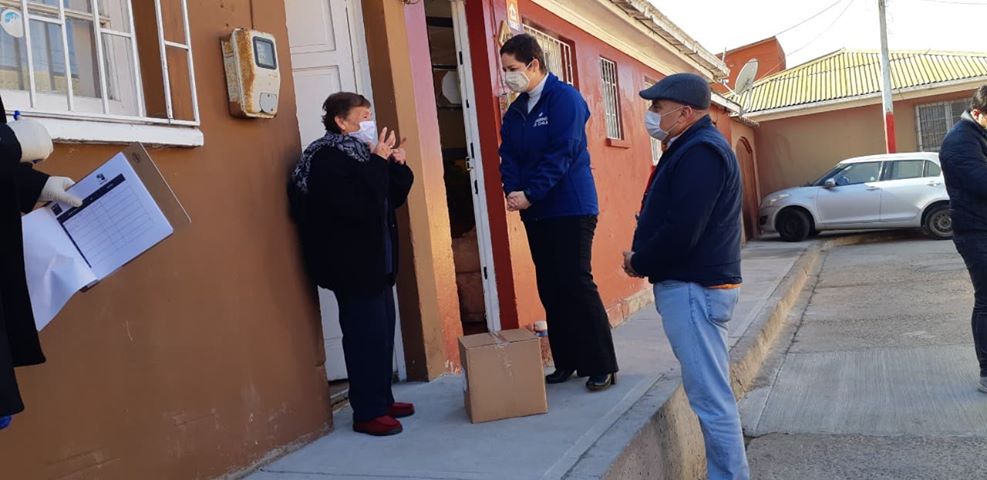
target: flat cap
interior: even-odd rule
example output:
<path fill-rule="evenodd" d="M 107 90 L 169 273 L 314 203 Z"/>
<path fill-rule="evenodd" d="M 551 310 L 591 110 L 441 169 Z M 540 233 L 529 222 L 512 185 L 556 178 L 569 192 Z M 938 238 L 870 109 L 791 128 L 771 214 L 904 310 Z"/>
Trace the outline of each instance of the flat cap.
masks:
<path fill-rule="evenodd" d="M 705 110 L 709 108 L 711 101 L 711 90 L 707 81 L 701 76 L 690 73 L 678 73 L 666 77 L 651 87 L 640 92 L 642 98 L 648 100 L 668 100 Z"/>

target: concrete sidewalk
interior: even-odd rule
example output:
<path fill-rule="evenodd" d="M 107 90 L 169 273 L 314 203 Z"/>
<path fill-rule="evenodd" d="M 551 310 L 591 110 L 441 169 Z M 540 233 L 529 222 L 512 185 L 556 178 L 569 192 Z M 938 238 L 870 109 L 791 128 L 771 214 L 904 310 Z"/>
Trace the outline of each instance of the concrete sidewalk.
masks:
<path fill-rule="evenodd" d="M 607 391 L 591 395 L 578 379 L 548 388 L 550 410 L 549 414 L 476 425 L 470 424 L 463 407 L 462 376 L 447 376 L 431 383 L 396 385 L 395 394 L 400 401 L 415 402 L 419 413 L 403 421 L 405 433 L 392 437 L 376 438 L 351 432 L 351 413 L 347 408 L 335 416 L 335 432 L 265 467 L 247 478 L 254 480 L 353 479 L 458 479 L 469 480 L 602 478 L 610 474 L 611 467 L 640 431 L 679 388 L 678 366 L 662 330 L 659 317 L 653 308 L 647 308 L 613 331 L 621 369 L 616 386 Z M 813 243 L 792 245 L 778 242 L 754 242 L 744 249 L 744 287 L 731 327 L 731 346 L 741 340 L 777 296 L 777 288 Z"/>
<path fill-rule="evenodd" d="M 771 480 L 852 480 L 964 479 L 987 478 L 987 396 L 977 391 L 979 372 L 970 331 L 970 313 L 974 296 L 964 262 L 951 243 L 916 237 L 890 242 L 833 249 L 825 258 L 817 281 L 804 297 L 775 352 L 775 358 L 765 364 L 759 384 L 741 404 L 745 431 L 752 439 L 748 448 L 753 478 Z"/>

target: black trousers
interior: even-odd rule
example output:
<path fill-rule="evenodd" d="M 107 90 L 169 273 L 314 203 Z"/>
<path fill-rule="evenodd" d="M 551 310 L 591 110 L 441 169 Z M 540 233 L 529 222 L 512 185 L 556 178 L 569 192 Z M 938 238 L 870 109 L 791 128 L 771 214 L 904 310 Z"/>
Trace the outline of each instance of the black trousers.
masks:
<path fill-rule="evenodd" d="M 349 401 L 353 409 L 355 422 L 367 421 L 386 415 L 394 400 L 392 393 L 395 323 L 395 308 L 392 288 L 385 288 L 380 293 L 370 294 L 336 293 L 343 336 L 342 342 L 349 381 Z"/>
<path fill-rule="evenodd" d="M 954 233 L 954 242 L 957 249 L 967 266 L 975 292 L 975 302 L 971 321 L 976 353 L 979 363 L 981 377 L 987 377 L 987 233 Z"/>
<path fill-rule="evenodd" d="M 614 372 L 618 370 L 608 317 L 592 275 L 592 245 L 597 223 L 597 216 L 564 217 L 524 222 L 536 271 L 539 296 L 547 314 L 549 340 L 556 368 L 576 370 L 582 375 L 601 375 Z"/>

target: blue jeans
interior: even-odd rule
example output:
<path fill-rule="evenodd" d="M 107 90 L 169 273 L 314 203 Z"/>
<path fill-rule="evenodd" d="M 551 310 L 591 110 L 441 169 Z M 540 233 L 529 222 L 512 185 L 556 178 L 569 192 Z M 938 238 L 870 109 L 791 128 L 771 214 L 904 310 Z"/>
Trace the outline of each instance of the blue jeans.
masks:
<path fill-rule="evenodd" d="M 738 297 L 738 289 L 722 290 L 704 288 L 697 284 L 666 280 L 654 286 L 656 305 L 674 353 L 681 365 L 683 385 L 691 406 L 698 417 L 703 431 L 708 469 L 708 479 L 713 480 L 748 480 L 750 477 L 738 407 L 732 391 L 729 375 L 728 335 L 727 323 L 732 316 Z"/>

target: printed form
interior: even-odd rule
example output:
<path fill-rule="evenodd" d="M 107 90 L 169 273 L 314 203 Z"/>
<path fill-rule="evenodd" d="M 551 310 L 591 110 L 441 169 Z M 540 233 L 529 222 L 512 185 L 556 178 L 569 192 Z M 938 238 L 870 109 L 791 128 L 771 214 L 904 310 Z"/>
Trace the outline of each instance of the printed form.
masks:
<path fill-rule="evenodd" d="M 29 290 L 38 330 L 47 325 L 64 306 L 74 293 L 103 279 L 172 234 L 173 228 L 123 153 L 117 155 L 74 186 L 68 191 L 84 199 L 83 206 L 74 208 L 60 203 L 53 203 L 23 217 L 25 260 Z"/>

